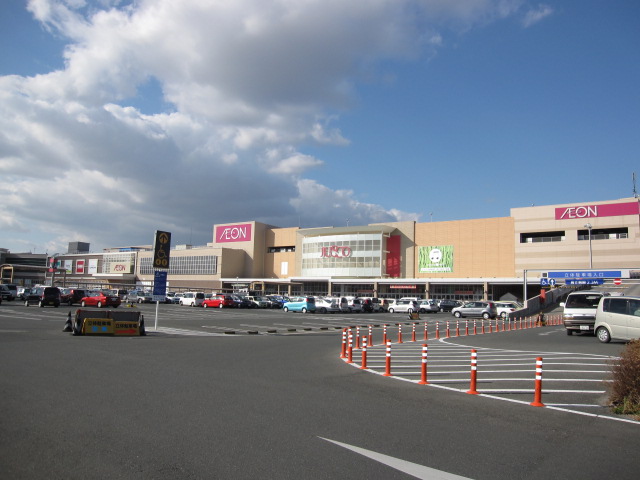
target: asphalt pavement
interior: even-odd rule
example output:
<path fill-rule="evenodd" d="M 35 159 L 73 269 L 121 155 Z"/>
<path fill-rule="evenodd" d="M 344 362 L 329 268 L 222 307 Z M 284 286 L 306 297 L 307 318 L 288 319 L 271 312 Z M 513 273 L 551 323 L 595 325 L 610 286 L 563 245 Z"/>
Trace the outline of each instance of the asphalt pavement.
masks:
<path fill-rule="evenodd" d="M 168 305 L 159 307 L 158 330 L 154 329 L 154 305 L 141 306 L 150 335 L 143 337 L 79 337 L 61 332 L 68 309 L 37 308 L 0 304 L 0 405 L 4 414 L 0 419 L 0 467 L 4 478 L 84 478 L 189 479 L 234 478 L 323 479 L 346 478 L 393 479 L 420 478 L 530 479 L 551 478 L 637 478 L 640 425 L 552 408 L 541 408 L 481 395 L 469 395 L 455 389 L 436 388 L 355 368 L 339 357 L 343 326 L 402 323 L 407 316 L 324 316 L 269 312 L 213 311 Z M 617 355 L 624 344 L 601 345 L 595 337 L 556 335 L 553 327 L 456 338 L 439 343 L 465 349 L 472 347 L 537 352 L 561 352 L 608 357 Z M 382 326 L 373 331 L 379 341 Z"/>

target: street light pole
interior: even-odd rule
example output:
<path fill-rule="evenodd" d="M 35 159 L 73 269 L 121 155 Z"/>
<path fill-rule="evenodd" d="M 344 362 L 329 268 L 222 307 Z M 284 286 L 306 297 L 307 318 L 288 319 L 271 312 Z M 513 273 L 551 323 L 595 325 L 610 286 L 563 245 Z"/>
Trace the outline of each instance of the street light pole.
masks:
<path fill-rule="evenodd" d="M 589 268 L 591 269 L 593 268 L 592 255 L 592 233 L 591 235 L 592 229 L 592 223 L 588 223 L 583 226 L 588 229 L 589 241 Z"/>

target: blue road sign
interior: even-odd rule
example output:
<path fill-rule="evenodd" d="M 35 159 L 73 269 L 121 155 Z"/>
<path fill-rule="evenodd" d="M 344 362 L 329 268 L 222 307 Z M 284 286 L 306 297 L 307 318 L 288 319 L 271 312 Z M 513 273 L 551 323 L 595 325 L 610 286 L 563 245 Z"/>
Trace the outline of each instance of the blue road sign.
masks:
<path fill-rule="evenodd" d="M 586 280 L 591 279 L 602 278 L 600 279 L 609 278 L 619 278 L 623 275 L 621 271 L 602 271 L 582 270 L 580 271 L 570 271 L 548 272 L 548 278 L 553 278 L 566 280 L 569 279 L 584 279 Z"/>
<path fill-rule="evenodd" d="M 548 278 L 544 277 L 542 278 L 540 278 L 540 285 L 543 286 L 553 286 L 556 284 L 556 280 L 552 278 Z"/>
<path fill-rule="evenodd" d="M 569 279 L 564 282 L 568 285 L 600 285 L 604 283 L 604 279 L 600 278 L 601 279 L 572 279 L 574 280 Z"/>
<path fill-rule="evenodd" d="M 153 298 L 153 301 L 164 301 L 166 292 L 167 271 L 160 271 L 156 270 L 154 273 Z"/>

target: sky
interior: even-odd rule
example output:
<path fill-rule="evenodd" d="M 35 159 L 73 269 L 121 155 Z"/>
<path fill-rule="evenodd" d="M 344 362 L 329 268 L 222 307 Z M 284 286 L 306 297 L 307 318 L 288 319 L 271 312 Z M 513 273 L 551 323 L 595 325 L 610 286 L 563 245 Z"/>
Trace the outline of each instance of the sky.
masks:
<path fill-rule="evenodd" d="M 640 3 L 635 0 L 361 0 L 3 0 L 0 5 L 0 247 L 14 252 L 65 253 L 69 242 L 89 242 L 94 253 L 108 247 L 152 244 L 155 230 L 172 232 L 172 244 L 204 245 L 212 241 L 214 224 L 255 220 L 279 227 L 353 226 L 396 221 L 441 221 L 510 216 L 510 208 L 619 199 L 633 196 L 632 174 L 640 171 Z"/>

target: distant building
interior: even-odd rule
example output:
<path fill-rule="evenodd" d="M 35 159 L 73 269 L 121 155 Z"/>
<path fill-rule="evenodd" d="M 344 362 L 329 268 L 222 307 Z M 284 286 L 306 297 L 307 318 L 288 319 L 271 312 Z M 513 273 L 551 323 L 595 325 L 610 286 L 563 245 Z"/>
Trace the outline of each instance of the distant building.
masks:
<path fill-rule="evenodd" d="M 69 242 L 68 246 L 68 250 L 67 253 L 70 254 L 89 253 L 90 249 L 90 244 L 85 242 Z"/>

